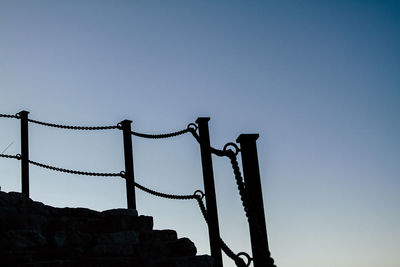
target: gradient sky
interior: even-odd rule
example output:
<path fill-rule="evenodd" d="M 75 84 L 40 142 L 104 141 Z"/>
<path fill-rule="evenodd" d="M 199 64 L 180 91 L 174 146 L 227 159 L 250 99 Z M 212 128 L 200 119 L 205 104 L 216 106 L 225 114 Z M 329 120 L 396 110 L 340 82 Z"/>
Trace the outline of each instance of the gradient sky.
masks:
<path fill-rule="evenodd" d="M 22 1 L 0 0 L 0 113 L 14 114 L 24 109 L 30 111 L 30 118 L 50 122 L 77 125 L 114 125 L 124 119 L 133 119 L 133 129 L 143 132 L 158 133 L 182 129 L 199 116 L 210 116 L 211 143 L 219 149 L 242 133 L 259 133 L 258 148 L 270 246 L 273 257 L 279 267 L 355 267 L 400 267 L 400 123 L 400 4 L 396 1 L 247 1 Z M 30 156 L 32 160 L 63 167 L 89 171 L 116 172 L 123 171 L 122 134 L 118 130 L 103 132 L 75 132 L 30 125 Z M 167 193 L 188 194 L 203 187 L 199 148 L 190 134 L 173 139 L 156 141 L 133 138 L 136 178 L 139 183 Z M 56 173 L 31 166 L 31 198 L 55 206 L 80 206 L 101 210 L 126 206 L 124 180 L 116 178 L 97 178 Z M 194 241 L 200 254 L 209 253 L 207 229 L 195 202 L 158 199 L 137 191 L 138 213 L 154 216 L 155 229 L 171 228 Z M 213 158 L 222 237 L 236 251 L 251 252 L 247 225 L 228 159 Z M 4 191 L 20 191 L 19 161 L 0 159 L 0 185 Z M 5 153 L 19 154 L 19 121 L 0 119 L 0 151 L 15 142 Z M 226 266 L 234 266 L 230 260 L 225 260 Z"/>

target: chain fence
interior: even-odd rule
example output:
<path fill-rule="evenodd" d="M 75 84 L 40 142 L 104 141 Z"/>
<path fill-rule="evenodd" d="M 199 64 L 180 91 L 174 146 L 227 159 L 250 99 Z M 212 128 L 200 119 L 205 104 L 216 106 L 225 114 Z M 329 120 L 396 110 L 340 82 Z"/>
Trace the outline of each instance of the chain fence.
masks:
<path fill-rule="evenodd" d="M 198 143 L 207 149 L 213 154 L 220 157 L 226 157 L 230 159 L 231 164 L 241 200 L 247 220 L 250 220 L 249 212 L 251 212 L 251 203 L 247 196 L 246 187 L 238 164 L 237 157 L 240 150 L 235 143 L 228 143 L 221 149 L 216 149 L 209 144 L 205 144 L 197 133 L 198 127 L 196 123 L 190 123 L 185 129 L 169 133 L 155 134 L 142 133 L 131 130 L 131 134 L 138 137 L 152 139 L 161 139 L 179 136 L 190 132 Z M 201 190 L 197 190 L 191 195 L 177 195 L 162 193 L 148 188 L 134 182 L 135 187 L 149 194 L 163 198 L 179 200 L 196 200 L 205 221 L 209 226 L 209 222 L 207 210 L 203 202 L 204 194 Z M 55 171 L 78 175 L 106 177 L 120 177 L 125 178 L 125 172 L 113 173 L 92 172 L 75 170 L 56 167 L 30 160 L 29 161 L 30 164 L 43 168 Z M 29 122 L 40 125 L 56 128 L 75 130 L 99 130 L 122 129 L 121 123 L 113 126 L 74 126 L 44 122 L 27 118 Z M 238 267 L 246 267 L 250 265 L 252 258 L 247 253 L 243 252 L 236 254 L 227 246 L 220 236 L 218 236 L 219 243 L 221 248 L 227 256 L 233 260 Z M 21 154 L 14 155 L 0 154 L 0 158 L 8 158 L 21 160 Z M 18 112 L 16 115 L 0 114 L 0 118 L 12 118 L 21 119 Z M 246 257 L 247 263 L 241 258 L 241 257 Z M 275 266 L 272 259 L 271 266 Z"/>

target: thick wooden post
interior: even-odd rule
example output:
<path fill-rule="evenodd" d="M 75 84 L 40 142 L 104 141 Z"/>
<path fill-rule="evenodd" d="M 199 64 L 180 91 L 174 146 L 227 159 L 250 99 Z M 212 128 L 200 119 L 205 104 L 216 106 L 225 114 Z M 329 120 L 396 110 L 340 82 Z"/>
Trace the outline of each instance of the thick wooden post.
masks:
<path fill-rule="evenodd" d="M 125 166 L 126 193 L 127 197 L 127 205 L 128 209 L 136 209 L 135 188 L 134 176 L 133 161 L 132 139 L 131 134 L 131 125 L 132 121 L 128 120 L 125 120 L 120 123 L 122 127 L 123 133 L 124 152 Z"/>
<path fill-rule="evenodd" d="M 270 253 L 268 243 L 265 217 L 263 203 L 262 192 L 260 178 L 259 166 L 257 152 L 256 141 L 260 135 L 257 134 L 243 134 L 238 137 L 237 142 L 240 143 L 245 186 L 246 188 L 247 198 L 251 204 L 249 208 L 249 226 L 251 239 L 251 243 L 254 263 L 254 267 L 270 267 L 274 266 Z"/>
<path fill-rule="evenodd" d="M 213 170 L 211 154 L 210 148 L 210 140 L 209 133 L 208 122 L 210 118 L 206 117 L 199 117 L 196 121 L 199 131 L 201 155 L 203 175 L 204 186 L 206 202 L 207 212 L 208 210 L 209 228 L 209 235 L 211 255 L 214 259 L 214 267 L 223 267 L 221 248 L 219 242 L 219 230 L 218 215 L 216 201 L 216 195 L 215 190 Z"/>
<path fill-rule="evenodd" d="M 21 123 L 21 176 L 22 194 L 27 195 L 25 196 L 29 197 L 29 156 L 28 135 L 28 116 L 29 112 L 24 110 L 20 112 L 19 111 L 19 115 Z"/>

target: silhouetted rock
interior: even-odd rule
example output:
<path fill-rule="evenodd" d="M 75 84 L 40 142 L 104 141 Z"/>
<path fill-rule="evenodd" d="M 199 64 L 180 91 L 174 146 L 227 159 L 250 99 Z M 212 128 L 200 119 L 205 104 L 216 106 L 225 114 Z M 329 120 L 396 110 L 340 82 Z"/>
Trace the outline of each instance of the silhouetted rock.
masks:
<path fill-rule="evenodd" d="M 196 246 L 187 238 L 177 238 L 176 232 L 172 230 L 153 230 L 153 218 L 148 216 L 138 216 L 136 210 L 128 209 L 116 209 L 99 212 L 83 208 L 54 208 L 32 200 L 19 193 L 12 192 L 8 193 L 0 192 L 0 266 L 34 266 L 38 267 L 51 266 L 69 266 L 74 267 L 85 266 L 133 266 L 156 267 L 160 266 L 173 267 L 207 267 L 212 266 L 212 258 L 206 255 L 196 256 Z"/>

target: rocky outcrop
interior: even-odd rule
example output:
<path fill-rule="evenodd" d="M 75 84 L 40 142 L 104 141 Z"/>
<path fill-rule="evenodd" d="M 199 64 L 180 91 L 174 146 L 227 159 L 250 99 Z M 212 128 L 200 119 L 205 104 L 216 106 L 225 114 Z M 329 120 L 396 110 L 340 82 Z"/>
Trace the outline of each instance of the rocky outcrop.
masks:
<path fill-rule="evenodd" d="M 54 208 L 32 200 L 19 193 L 12 192 L 8 193 L 0 192 L 0 266 L 75 266 L 135 266 L 154 267 L 158 266 L 175 267 L 207 267 L 212 266 L 212 257 L 205 255 L 196 257 L 196 246 L 187 238 L 177 238 L 176 232 L 172 230 L 153 230 L 153 218 L 148 216 L 138 216 L 136 210 L 122 209 L 116 209 L 99 212 L 83 208 Z"/>

